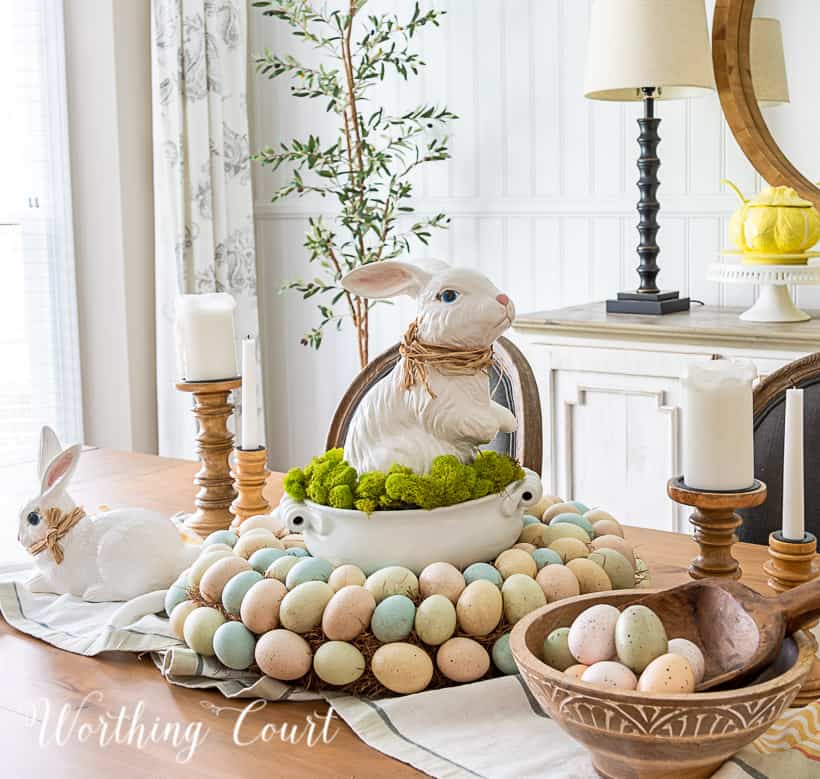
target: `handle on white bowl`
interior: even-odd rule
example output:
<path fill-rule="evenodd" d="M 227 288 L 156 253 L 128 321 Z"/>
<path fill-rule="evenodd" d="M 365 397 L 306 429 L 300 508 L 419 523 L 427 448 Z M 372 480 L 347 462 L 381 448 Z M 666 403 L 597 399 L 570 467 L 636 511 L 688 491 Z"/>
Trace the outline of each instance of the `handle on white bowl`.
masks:
<path fill-rule="evenodd" d="M 536 504 L 542 497 L 543 489 L 540 477 L 534 472 L 525 468 L 525 475 L 523 479 L 508 486 L 505 490 L 501 505 L 501 510 L 506 516 L 511 516 L 517 511 Z"/>
<path fill-rule="evenodd" d="M 285 504 L 280 504 L 280 510 L 282 514 L 282 519 L 284 524 L 290 532 L 302 533 L 309 529 L 319 536 L 327 535 L 329 528 L 323 517 L 318 513 L 301 501 L 289 501 Z"/>

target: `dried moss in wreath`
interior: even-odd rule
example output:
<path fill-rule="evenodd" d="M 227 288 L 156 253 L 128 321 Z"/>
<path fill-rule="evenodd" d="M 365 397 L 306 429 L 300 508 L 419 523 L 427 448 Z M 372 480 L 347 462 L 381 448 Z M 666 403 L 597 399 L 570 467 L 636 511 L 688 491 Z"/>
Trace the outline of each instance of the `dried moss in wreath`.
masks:
<path fill-rule="evenodd" d="M 309 500 L 315 503 L 342 509 L 356 509 L 370 513 L 380 510 L 390 510 L 420 508 L 430 510 L 473 500 L 503 491 L 510 484 L 525 477 L 524 471 L 512 457 L 492 451 L 479 452 L 472 463 L 463 463 L 454 455 L 443 455 L 435 458 L 429 474 L 418 474 L 404 466 L 395 463 L 387 473 L 371 472 L 359 475 L 344 458 L 343 449 L 337 448 L 315 458 L 304 468 L 293 468 L 287 474 L 284 481 L 285 492 L 295 500 Z"/>

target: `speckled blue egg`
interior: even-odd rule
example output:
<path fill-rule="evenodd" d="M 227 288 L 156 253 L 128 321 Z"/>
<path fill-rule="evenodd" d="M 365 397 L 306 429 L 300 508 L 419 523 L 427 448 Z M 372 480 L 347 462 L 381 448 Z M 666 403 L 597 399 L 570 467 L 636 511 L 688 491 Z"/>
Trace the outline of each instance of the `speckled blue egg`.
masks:
<path fill-rule="evenodd" d="M 213 638 L 213 646 L 216 657 L 223 665 L 234 670 L 246 670 L 253 662 L 256 641 L 254 635 L 239 621 L 229 621 L 219 627 L 216 631 Z"/>
<path fill-rule="evenodd" d="M 239 573 L 232 577 L 226 584 L 222 592 L 222 604 L 228 613 L 239 616 L 240 612 L 241 602 L 250 588 L 257 582 L 262 580 L 263 576 L 255 570 L 247 570 Z"/>
<path fill-rule="evenodd" d="M 285 584 L 289 591 L 298 585 L 308 581 L 318 581 L 327 582 L 330 575 L 333 569 L 331 564 L 326 559 L 309 557 L 302 559 L 291 567 L 287 574 Z"/>
<path fill-rule="evenodd" d="M 519 673 L 512 655 L 509 643 L 510 639 L 510 633 L 505 633 L 496 640 L 493 645 L 491 654 L 494 665 L 504 674 L 509 675 Z"/>
<path fill-rule="evenodd" d="M 287 553 L 293 556 L 300 557 L 310 557 L 310 553 L 304 548 L 300 547 L 292 547 L 287 550 Z"/>
<path fill-rule="evenodd" d="M 168 589 L 165 596 L 164 605 L 165 611 L 169 616 L 177 605 L 188 598 L 188 585 L 186 579 L 178 579 L 176 583 L 172 584 Z"/>
<path fill-rule="evenodd" d="M 468 585 L 477 580 L 482 579 L 488 580 L 500 588 L 503 582 L 500 572 L 493 566 L 487 563 L 473 563 L 464 570 L 463 575 L 465 580 Z"/>
<path fill-rule="evenodd" d="M 265 547 L 256 551 L 250 556 L 249 561 L 254 570 L 264 575 L 268 567 L 277 559 L 288 554 L 286 550 L 270 547 Z"/>
<path fill-rule="evenodd" d="M 579 501 L 572 500 L 574 501 L 568 501 L 573 505 L 583 514 L 590 510 L 585 504 Z"/>
<path fill-rule="evenodd" d="M 536 563 L 538 570 L 540 570 L 547 565 L 554 564 L 562 564 L 563 562 L 559 554 L 553 550 L 548 548 L 538 548 L 531 553 Z"/>
<path fill-rule="evenodd" d="M 552 519 L 550 523 L 551 525 L 555 525 L 564 523 L 573 524 L 583 529 L 588 535 L 591 540 L 594 537 L 595 533 L 591 523 L 587 519 L 580 515 L 569 513 L 562 513 Z"/>
<path fill-rule="evenodd" d="M 408 637 L 413 629 L 415 619 L 416 607 L 410 599 L 402 595 L 393 595 L 384 599 L 376 606 L 371 619 L 371 630 L 375 637 L 382 643 L 402 641 Z"/>
<path fill-rule="evenodd" d="M 534 524 L 539 524 L 540 520 L 534 516 L 528 515 L 523 515 L 522 520 L 523 526 L 527 527 L 526 526 Z"/>
<path fill-rule="evenodd" d="M 203 542 L 203 547 L 212 545 L 213 544 L 225 544 L 232 547 L 237 543 L 238 537 L 234 532 L 226 530 L 212 532 Z"/>

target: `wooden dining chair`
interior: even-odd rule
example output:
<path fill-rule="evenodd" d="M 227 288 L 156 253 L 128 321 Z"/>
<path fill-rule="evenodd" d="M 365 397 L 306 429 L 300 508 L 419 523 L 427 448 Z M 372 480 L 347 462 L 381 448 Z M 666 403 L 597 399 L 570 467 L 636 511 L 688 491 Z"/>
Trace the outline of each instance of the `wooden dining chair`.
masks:
<path fill-rule="evenodd" d="M 790 363 L 761 380 L 754 390 L 754 426 L 755 476 L 766 483 L 768 489 L 767 500 L 758 507 L 740 512 L 745 522 L 738 532 L 739 540 L 767 545 L 770 532 L 781 529 L 782 523 L 782 499 L 785 410 L 785 393 L 788 388 L 802 388 L 804 392 L 804 457 L 805 479 L 805 522 L 807 531 L 820 535 L 820 480 L 817 476 L 820 465 L 820 353 L 816 353 Z"/>
<path fill-rule="evenodd" d="M 493 392 L 493 400 L 512 411 L 518 420 L 518 429 L 511 433 L 499 433 L 486 448 L 505 453 L 515 458 L 524 466 L 540 474 L 542 462 L 542 424 L 539 394 L 534 374 L 528 362 L 520 350 L 508 339 L 501 337 L 494 344 L 494 362 L 490 369 L 488 380 Z M 399 360 L 399 345 L 396 344 L 369 363 L 352 382 L 337 408 L 331 423 L 326 442 L 327 449 L 343 446 L 352 417 L 361 400 L 374 385 L 388 375 Z"/>

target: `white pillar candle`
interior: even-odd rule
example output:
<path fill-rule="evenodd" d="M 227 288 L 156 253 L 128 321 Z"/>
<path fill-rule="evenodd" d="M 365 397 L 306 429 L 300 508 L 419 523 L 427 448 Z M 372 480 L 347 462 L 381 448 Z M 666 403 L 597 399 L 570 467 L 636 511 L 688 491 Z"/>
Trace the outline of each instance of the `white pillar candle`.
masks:
<path fill-rule="evenodd" d="M 250 336 L 242 340 L 242 374 L 241 445 L 242 449 L 251 450 L 259 448 L 262 444 L 261 437 L 259 431 L 257 402 L 257 380 L 256 341 Z"/>
<path fill-rule="evenodd" d="M 175 329 L 178 364 L 181 378 L 187 381 L 202 381 L 235 378 L 237 373 L 234 326 L 234 310 L 237 304 L 231 295 L 224 293 L 180 295 L 176 301 L 176 318 Z"/>
<path fill-rule="evenodd" d="M 753 422 L 752 383 L 756 375 L 756 367 L 750 361 L 710 360 L 689 363 L 683 379 L 683 475 L 685 484 L 692 488 L 710 491 L 730 491 L 748 489 L 754 482 Z"/>
<path fill-rule="evenodd" d="M 788 389 L 786 393 L 784 448 L 782 520 L 782 534 L 785 539 L 798 541 L 802 540 L 805 531 L 804 522 L 804 448 L 803 439 L 804 417 L 803 389 Z"/>

